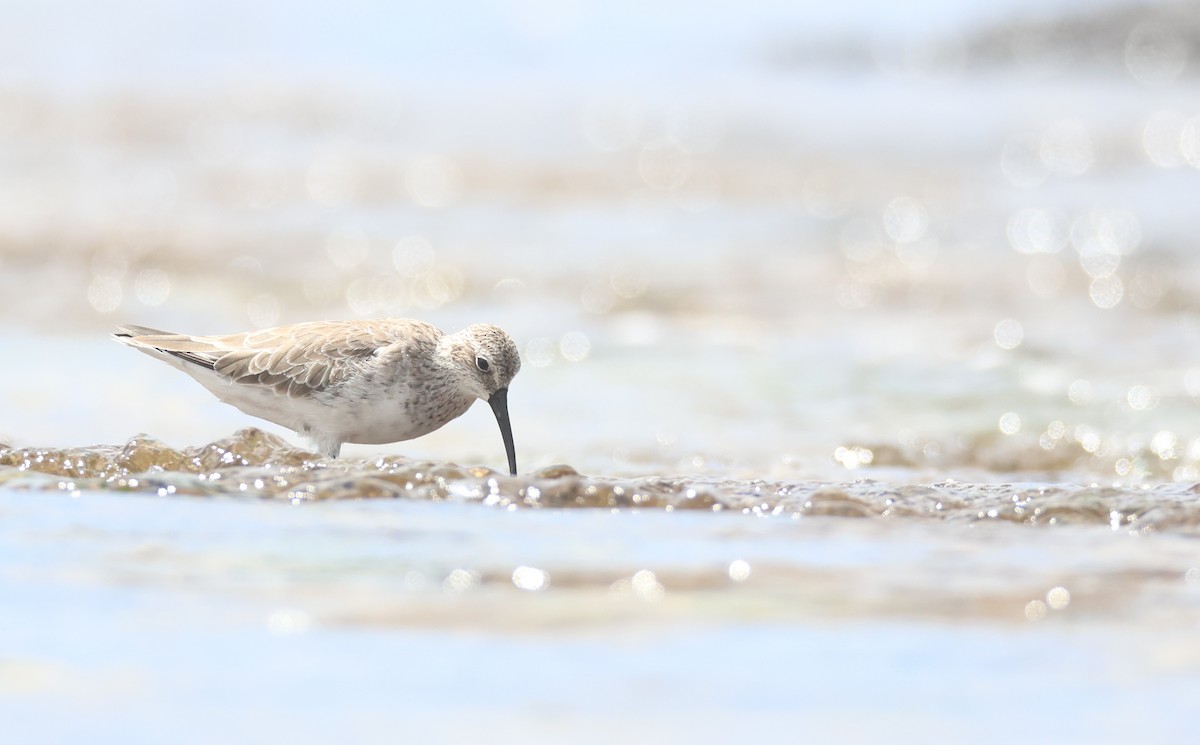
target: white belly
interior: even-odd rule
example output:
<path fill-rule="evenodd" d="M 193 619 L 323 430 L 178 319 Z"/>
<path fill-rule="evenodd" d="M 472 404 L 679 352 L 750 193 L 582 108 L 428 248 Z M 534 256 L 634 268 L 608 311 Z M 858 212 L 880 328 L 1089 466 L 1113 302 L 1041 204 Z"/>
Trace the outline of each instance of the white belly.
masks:
<path fill-rule="evenodd" d="M 221 400 L 250 415 L 264 419 L 320 440 L 365 444 L 382 444 L 412 439 L 431 432 L 464 413 L 474 400 L 466 398 L 432 407 L 425 402 L 412 399 L 413 392 L 405 390 L 361 390 L 356 387 L 341 387 L 334 390 L 315 393 L 310 397 L 288 397 L 263 386 L 242 384 L 192 375 Z"/>

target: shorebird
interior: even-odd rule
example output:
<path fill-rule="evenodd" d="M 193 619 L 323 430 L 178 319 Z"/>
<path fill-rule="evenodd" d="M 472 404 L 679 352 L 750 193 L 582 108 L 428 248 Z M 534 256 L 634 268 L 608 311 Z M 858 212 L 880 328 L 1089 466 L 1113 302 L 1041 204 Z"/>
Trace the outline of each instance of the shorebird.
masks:
<path fill-rule="evenodd" d="M 409 319 L 372 320 L 309 322 L 223 336 L 196 336 L 171 333 L 134 325 L 120 325 L 113 339 L 168 363 L 191 376 L 221 400 L 246 413 L 279 424 L 311 439 L 321 453 L 336 459 L 343 443 L 380 444 L 412 439 L 434 431 L 466 412 L 476 399 L 487 400 L 499 424 L 512 476 L 517 469 L 507 403 L 508 386 L 521 367 L 518 349 L 510 337 L 495 325 L 477 324 L 448 335 L 428 323 Z"/>

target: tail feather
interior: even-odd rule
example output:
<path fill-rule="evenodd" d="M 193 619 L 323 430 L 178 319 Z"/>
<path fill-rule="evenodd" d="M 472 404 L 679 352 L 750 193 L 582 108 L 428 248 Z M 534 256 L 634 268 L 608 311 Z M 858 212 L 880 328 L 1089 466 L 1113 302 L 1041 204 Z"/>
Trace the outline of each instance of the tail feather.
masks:
<path fill-rule="evenodd" d="M 128 324 L 117 325 L 118 332 L 112 335 L 118 340 L 143 336 L 171 336 L 170 332 L 167 332 L 143 326 Z"/>
<path fill-rule="evenodd" d="M 208 369 L 213 369 L 220 354 L 213 355 L 214 349 L 212 344 L 196 340 L 189 336 L 167 332 L 147 327 L 126 324 L 117 326 L 118 332 L 113 334 L 113 339 L 119 342 L 150 353 L 159 352 Z"/>

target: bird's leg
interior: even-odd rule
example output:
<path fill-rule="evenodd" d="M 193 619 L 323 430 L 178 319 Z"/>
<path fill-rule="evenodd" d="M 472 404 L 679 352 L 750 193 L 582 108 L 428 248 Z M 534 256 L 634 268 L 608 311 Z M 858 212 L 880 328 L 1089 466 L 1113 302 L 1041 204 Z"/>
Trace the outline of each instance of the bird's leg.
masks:
<path fill-rule="evenodd" d="M 305 423 L 296 431 L 311 441 L 317 451 L 328 458 L 335 459 L 339 457 L 340 450 L 342 443 L 335 437 L 322 436 L 322 433 L 315 429 L 311 424 Z"/>
<path fill-rule="evenodd" d="M 303 432 L 313 443 L 317 451 L 328 458 L 335 459 L 339 457 L 340 450 L 342 443 L 336 438 L 323 437 L 312 431 L 311 427 L 304 427 Z"/>

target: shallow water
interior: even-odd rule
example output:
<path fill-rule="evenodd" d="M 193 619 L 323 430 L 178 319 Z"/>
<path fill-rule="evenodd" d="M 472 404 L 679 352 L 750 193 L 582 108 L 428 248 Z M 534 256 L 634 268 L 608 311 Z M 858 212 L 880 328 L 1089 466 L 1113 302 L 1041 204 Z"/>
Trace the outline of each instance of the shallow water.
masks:
<path fill-rule="evenodd" d="M 776 737 L 800 726 L 822 738 L 875 741 L 881 722 L 904 729 L 890 740 L 914 742 L 955 735 L 999 744 L 1037 729 L 1034 741 L 1122 742 L 1133 736 L 1185 743 L 1200 676 L 1200 575 L 1196 488 L 1173 484 L 1120 488 L 1061 483 L 921 483 L 910 472 L 870 470 L 872 478 L 835 482 L 738 481 L 696 477 L 597 477 L 559 465 L 514 478 L 485 468 L 391 458 L 324 460 L 257 429 L 180 451 L 142 437 L 121 446 L 0 451 L 0 541 L 8 558 L 0 578 L 1 644 L 10 651 L 0 665 L 0 706 L 21 736 L 76 739 L 80 728 L 49 716 L 63 704 L 86 713 L 88 737 L 127 738 L 132 717 L 146 743 L 170 736 L 200 743 L 227 735 L 319 741 L 334 732 L 366 742 L 391 741 L 397 729 L 428 742 L 453 742 L 493 735 L 603 742 L 631 733 L 637 741 L 724 742 L 732 735 Z M 296 711 L 296 701 L 320 695 L 320 722 Z M 867 723 L 852 714 L 866 707 L 876 718 Z"/>
<path fill-rule="evenodd" d="M 735 734 L 773 738 L 801 727 L 821 738 L 876 741 L 881 723 L 902 729 L 888 739 L 909 743 L 958 734 L 982 742 L 1081 740 L 1118 743 L 1134 736 L 1186 743 L 1200 665 L 1194 638 L 1200 615 L 1200 576 L 1193 535 L 1119 528 L 867 517 L 762 517 L 653 509 L 505 509 L 414 499 L 335 500 L 297 503 L 248 497 L 195 498 L 106 491 L 24 491 L 0 487 L 0 543 L 6 547 L 0 601 L 4 616 L 0 706 L 15 737 L 50 740 L 96 738 L 136 740 L 281 737 L 315 743 L 334 733 L 366 742 L 393 741 L 396 730 L 438 743 L 496 735 L 603 742 L 621 734 L 639 741 L 720 742 Z M 83 720 L 53 716 L 66 705 Z M 851 713 L 871 710 L 869 723 Z"/>
<path fill-rule="evenodd" d="M 466 740 L 716 742 L 806 736 L 820 741 L 1192 741 L 1185 727 L 1200 688 L 1200 356 L 1200 265 L 1195 252 L 1200 34 L 1191 3 L 1004 2 L 998 5 L 860 0 L 826 8 L 765 0 L 728 12 L 616 5 L 479 4 L 447 11 L 361 2 L 361 15 L 300 6 L 287 20 L 218 3 L 166 13 L 119 1 L 70 30 L 41 4 L 12 12 L 0 35 L 11 62 L 0 85 L 0 595 L 0 716 L 23 741 L 325 740 L 455 742 Z M 416 316 L 448 329 L 489 321 L 512 333 L 525 361 L 509 397 L 521 475 L 507 476 L 497 426 L 485 406 L 414 442 L 348 447 L 336 462 L 305 452 L 303 439 L 220 404 L 191 380 L 105 338 L 116 322 L 211 334 L 307 319 Z"/>

